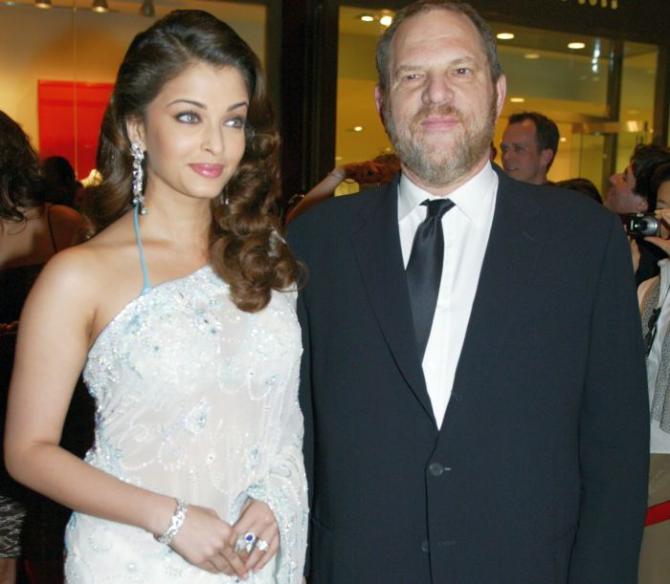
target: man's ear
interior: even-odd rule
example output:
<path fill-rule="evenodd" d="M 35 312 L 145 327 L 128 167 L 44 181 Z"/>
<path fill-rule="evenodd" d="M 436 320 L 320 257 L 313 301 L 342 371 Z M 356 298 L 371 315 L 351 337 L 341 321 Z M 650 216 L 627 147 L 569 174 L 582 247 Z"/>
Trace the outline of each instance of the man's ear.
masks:
<path fill-rule="evenodd" d="M 642 196 L 635 193 L 634 195 L 634 199 L 636 210 L 636 212 L 641 213 L 645 213 L 649 210 L 649 205 L 647 199 Z"/>
<path fill-rule="evenodd" d="M 378 114 L 383 127 L 386 128 L 386 124 L 384 111 L 386 105 L 385 101 L 388 97 L 378 84 L 375 88 L 375 103 Z"/>
<path fill-rule="evenodd" d="M 380 116 L 382 116 L 383 106 L 383 91 L 378 84 L 375 88 L 375 102 L 377 111 Z"/>
<path fill-rule="evenodd" d="M 555 153 L 550 149 L 543 149 L 540 153 L 540 162 L 542 166 L 546 171 L 551 163 L 555 156 Z"/>
<path fill-rule="evenodd" d="M 501 114 L 504 106 L 507 93 L 507 84 L 505 75 L 502 73 L 496 82 L 496 111 L 497 113 L 496 120 Z"/>
<path fill-rule="evenodd" d="M 144 151 L 146 149 L 145 144 L 145 134 L 143 121 L 139 117 L 129 118 L 126 122 L 126 131 L 129 139 L 131 143 L 138 143 Z"/>

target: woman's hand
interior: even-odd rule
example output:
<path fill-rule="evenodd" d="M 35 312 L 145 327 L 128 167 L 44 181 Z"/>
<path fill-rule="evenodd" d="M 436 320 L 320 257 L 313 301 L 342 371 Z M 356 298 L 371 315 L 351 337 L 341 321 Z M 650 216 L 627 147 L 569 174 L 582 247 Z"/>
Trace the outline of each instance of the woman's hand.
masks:
<path fill-rule="evenodd" d="M 237 523 L 233 526 L 238 538 L 250 533 L 254 534 L 257 538 L 251 553 L 240 552 L 245 561 L 245 568 L 249 570 L 260 571 L 278 551 L 279 545 L 279 529 L 274 514 L 268 505 L 252 498 L 251 501 L 243 511 Z"/>
<path fill-rule="evenodd" d="M 666 239 L 662 237 L 655 237 L 651 236 L 649 237 L 644 237 L 645 241 L 648 241 L 663 250 L 666 254 L 670 255 L 670 239 Z M 655 212 L 655 216 L 664 223 L 666 228 L 670 228 L 670 209 L 657 209 Z"/>
<path fill-rule="evenodd" d="M 220 519 L 214 510 L 189 504 L 187 511 L 186 518 L 171 544 L 172 548 L 189 562 L 207 571 L 246 578 L 249 569 L 235 550 L 237 534 L 232 527 Z"/>

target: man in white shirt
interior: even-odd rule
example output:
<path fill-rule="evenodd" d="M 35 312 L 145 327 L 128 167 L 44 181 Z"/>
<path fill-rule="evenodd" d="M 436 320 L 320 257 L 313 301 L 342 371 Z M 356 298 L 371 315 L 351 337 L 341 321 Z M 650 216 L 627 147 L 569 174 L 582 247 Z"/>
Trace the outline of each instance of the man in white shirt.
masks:
<path fill-rule="evenodd" d="M 377 105 L 403 167 L 399 178 L 386 187 L 327 202 L 292 222 L 289 239 L 309 276 L 297 304 L 303 330 L 301 398 L 305 421 L 305 449 L 312 513 L 307 577 L 309 584 L 547 583 L 566 584 L 634 584 L 645 503 L 648 454 L 648 412 L 642 344 L 627 242 L 616 217 L 574 193 L 519 183 L 491 168 L 488 149 L 506 89 L 490 28 L 470 6 L 445 0 L 414 3 L 398 13 L 377 45 Z"/>

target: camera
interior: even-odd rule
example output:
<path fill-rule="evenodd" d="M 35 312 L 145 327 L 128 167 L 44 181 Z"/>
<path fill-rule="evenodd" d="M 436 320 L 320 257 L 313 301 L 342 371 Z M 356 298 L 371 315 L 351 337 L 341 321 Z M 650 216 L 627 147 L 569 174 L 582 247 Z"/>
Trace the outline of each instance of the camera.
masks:
<path fill-rule="evenodd" d="M 629 236 L 640 238 L 650 236 L 660 236 L 660 221 L 652 214 L 636 213 L 638 214 L 625 215 L 625 227 Z"/>

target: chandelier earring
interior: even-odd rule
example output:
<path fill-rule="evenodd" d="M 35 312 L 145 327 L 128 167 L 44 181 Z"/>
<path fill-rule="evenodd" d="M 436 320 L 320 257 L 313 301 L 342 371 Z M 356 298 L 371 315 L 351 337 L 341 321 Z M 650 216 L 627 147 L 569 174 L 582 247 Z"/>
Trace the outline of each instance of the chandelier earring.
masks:
<path fill-rule="evenodd" d="M 134 142 L 131 145 L 131 154 L 133 159 L 132 170 L 132 192 L 133 194 L 132 203 L 138 210 L 139 214 L 146 215 L 147 211 L 144 204 L 143 180 L 144 182 L 143 161 L 145 156 L 144 151 L 138 143 Z"/>

